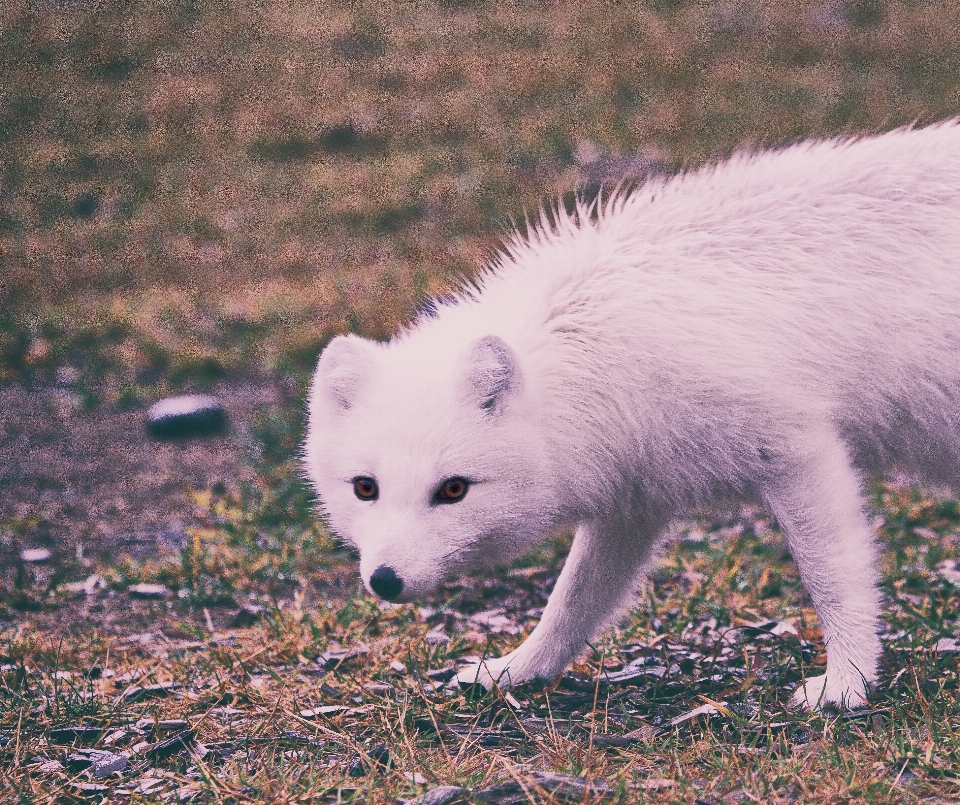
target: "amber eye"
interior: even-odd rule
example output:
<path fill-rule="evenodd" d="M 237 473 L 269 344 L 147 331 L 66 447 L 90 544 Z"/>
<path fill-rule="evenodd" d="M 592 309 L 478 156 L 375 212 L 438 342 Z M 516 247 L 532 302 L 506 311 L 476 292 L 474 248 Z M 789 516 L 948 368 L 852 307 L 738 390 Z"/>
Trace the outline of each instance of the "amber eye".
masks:
<path fill-rule="evenodd" d="M 443 503 L 452 503 L 457 502 L 465 496 L 469 487 L 469 483 L 466 479 L 459 477 L 454 477 L 443 482 L 437 492 L 435 498 L 436 502 Z"/>
<path fill-rule="evenodd" d="M 374 478 L 360 476 L 353 479 L 353 484 L 354 492 L 357 498 L 363 501 L 372 501 L 377 499 L 379 492 L 377 483 Z"/>

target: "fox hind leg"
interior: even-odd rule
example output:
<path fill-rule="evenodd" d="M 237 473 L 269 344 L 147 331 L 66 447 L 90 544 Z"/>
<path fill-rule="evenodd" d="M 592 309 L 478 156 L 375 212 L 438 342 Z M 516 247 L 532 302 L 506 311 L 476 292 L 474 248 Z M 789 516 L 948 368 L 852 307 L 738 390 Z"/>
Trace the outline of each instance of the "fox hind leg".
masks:
<path fill-rule="evenodd" d="M 763 492 L 768 506 L 778 520 L 820 621 L 827 652 L 826 675 L 808 679 L 794 694 L 792 705 L 812 710 L 834 705 L 851 709 L 866 706 L 868 687 L 875 679 L 881 647 L 877 631 L 880 601 L 877 585 L 876 549 L 871 529 L 864 514 L 860 483 L 843 442 L 827 428 L 801 434 L 786 450 L 777 453 Z"/>

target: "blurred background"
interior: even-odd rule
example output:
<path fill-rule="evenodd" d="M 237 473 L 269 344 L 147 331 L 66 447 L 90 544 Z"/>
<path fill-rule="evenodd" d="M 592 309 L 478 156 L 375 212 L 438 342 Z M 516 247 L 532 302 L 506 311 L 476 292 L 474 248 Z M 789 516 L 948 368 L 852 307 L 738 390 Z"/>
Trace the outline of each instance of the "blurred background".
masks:
<path fill-rule="evenodd" d="M 0 616 L 15 617 L 96 571 L 110 584 L 163 583 L 202 603 L 231 600 L 253 584 L 277 589 L 304 573 L 335 567 L 337 554 L 328 535 L 314 523 L 296 459 L 303 426 L 303 397 L 313 362 L 327 339 L 345 330 L 383 339 L 410 318 L 419 299 L 455 288 L 459 277 L 475 273 L 513 224 L 542 202 L 593 193 L 606 182 L 700 165 L 738 148 L 883 130 L 960 115 L 960 5 L 952 0 L 868 0 L 565 2 L 466 0 L 390 2 L 7 0 L 0 9 Z M 166 395 L 214 392 L 227 408 L 231 426 L 224 436 L 170 443 L 148 438 L 144 425 L 147 406 Z M 24 561 L 29 549 L 51 551 L 47 561 Z"/>

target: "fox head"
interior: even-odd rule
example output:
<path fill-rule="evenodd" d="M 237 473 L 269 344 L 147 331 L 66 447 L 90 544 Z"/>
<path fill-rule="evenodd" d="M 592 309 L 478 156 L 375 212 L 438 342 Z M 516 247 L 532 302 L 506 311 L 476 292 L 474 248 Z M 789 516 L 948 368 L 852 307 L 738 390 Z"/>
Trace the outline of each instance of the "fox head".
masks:
<path fill-rule="evenodd" d="M 411 600 L 435 588 L 443 580 L 480 566 L 503 563 L 521 554 L 550 529 L 554 492 L 543 443 L 538 401 L 514 351 L 502 338 L 492 335 L 464 339 L 451 336 L 447 329 L 412 330 L 388 345 L 348 335 L 333 339 L 320 356 L 310 392 L 306 464 L 328 523 L 336 535 L 359 549 L 362 581 L 375 594 L 392 601 Z"/>

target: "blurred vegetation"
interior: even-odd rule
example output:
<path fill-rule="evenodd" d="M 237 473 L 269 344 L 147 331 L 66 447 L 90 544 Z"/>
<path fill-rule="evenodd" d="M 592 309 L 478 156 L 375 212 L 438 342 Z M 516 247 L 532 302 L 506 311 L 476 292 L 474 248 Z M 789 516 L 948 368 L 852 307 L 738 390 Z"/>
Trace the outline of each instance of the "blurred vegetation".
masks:
<path fill-rule="evenodd" d="M 792 2 L 655 0 L 626 4 L 407 0 L 387 3 L 166 1 L 160 2 L 12 2 L 0 6 L 0 376 L 11 379 L 60 359 L 59 345 L 120 323 L 150 340 L 214 366 L 270 366 L 282 352 L 311 356 L 331 333 L 352 330 L 379 337 L 390 333 L 424 295 L 448 289 L 484 259 L 509 223 L 542 201 L 626 175 L 705 162 L 746 143 L 775 143 L 807 136 L 831 136 L 941 119 L 960 113 L 960 5 L 932 0 L 796 0 Z"/>

